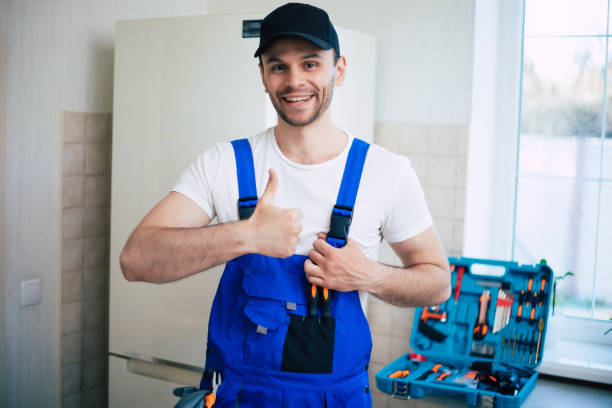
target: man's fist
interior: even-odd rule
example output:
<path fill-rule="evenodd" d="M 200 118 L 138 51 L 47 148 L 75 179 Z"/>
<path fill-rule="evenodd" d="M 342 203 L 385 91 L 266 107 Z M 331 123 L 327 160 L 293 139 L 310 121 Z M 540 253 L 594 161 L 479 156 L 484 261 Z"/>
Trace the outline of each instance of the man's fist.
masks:
<path fill-rule="evenodd" d="M 274 205 L 274 199 L 278 186 L 278 177 L 273 169 L 269 169 L 269 179 L 263 195 L 259 198 L 258 203 L 251 217 L 247 220 L 253 229 L 255 238 L 254 247 L 256 248 L 255 253 L 275 257 L 285 258 L 294 254 L 296 250 L 296 246 L 299 241 L 299 235 L 302 229 L 301 220 L 301 215 L 298 209 L 284 209 Z"/>

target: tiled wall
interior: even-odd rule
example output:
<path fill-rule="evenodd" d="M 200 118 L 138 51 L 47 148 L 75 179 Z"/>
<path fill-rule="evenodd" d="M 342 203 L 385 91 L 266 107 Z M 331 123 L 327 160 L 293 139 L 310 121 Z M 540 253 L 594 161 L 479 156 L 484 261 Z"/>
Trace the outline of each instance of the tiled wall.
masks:
<path fill-rule="evenodd" d="M 460 255 L 462 249 L 466 175 L 466 158 L 468 125 L 421 124 L 409 123 L 385 123 L 377 122 L 374 142 L 398 154 L 406 155 L 410 160 L 424 189 L 429 208 L 448 256 Z M 368 304 L 368 315 L 373 337 L 373 347 L 370 368 L 370 383 L 373 390 L 374 404 L 375 408 L 396 407 L 436 407 L 443 406 L 430 401 L 408 400 L 396 400 L 376 390 L 374 375 L 391 361 L 410 351 L 410 335 L 415 309 L 395 307 L 370 296 Z M 381 249 L 380 260 L 387 264 L 401 265 L 400 260 L 385 243 Z"/>
<path fill-rule="evenodd" d="M 61 181 L 61 281 L 61 392 L 63 408 L 82 407 L 107 407 L 107 401 L 108 271 L 110 187 L 111 114 L 101 113 L 64 112 L 61 123 L 63 166 Z"/>

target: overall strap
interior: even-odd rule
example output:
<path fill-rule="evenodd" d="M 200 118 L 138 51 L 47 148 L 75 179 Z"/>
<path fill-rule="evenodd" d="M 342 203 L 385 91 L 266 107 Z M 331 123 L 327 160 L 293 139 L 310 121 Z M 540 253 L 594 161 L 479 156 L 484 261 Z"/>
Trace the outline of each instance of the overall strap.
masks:
<path fill-rule="evenodd" d="M 336 203 L 332 211 L 330 229 L 327 235 L 326 240 L 329 244 L 337 248 L 344 247 L 347 241 L 350 225 L 352 220 L 353 212 L 365 160 L 370 145 L 362 140 L 355 138 L 352 143 L 348 156 L 344 171 L 342 180 Z"/>
<path fill-rule="evenodd" d="M 252 151 L 248 139 L 239 139 L 231 142 L 234 152 L 236 164 L 238 185 L 239 194 L 238 205 L 239 216 L 240 220 L 246 219 L 250 217 L 254 210 L 258 200 Z"/>

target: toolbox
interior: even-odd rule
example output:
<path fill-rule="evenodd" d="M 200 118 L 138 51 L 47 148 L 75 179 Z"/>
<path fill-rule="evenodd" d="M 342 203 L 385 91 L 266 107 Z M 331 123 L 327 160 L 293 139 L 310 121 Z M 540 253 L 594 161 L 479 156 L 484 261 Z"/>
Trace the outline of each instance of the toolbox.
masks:
<path fill-rule="evenodd" d="M 376 373 L 376 385 L 381 391 L 402 399 L 419 398 L 428 395 L 439 395 L 462 398 L 468 406 L 507 408 L 519 407 L 535 387 L 538 373 L 535 369 L 542 361 L 553 281 L 553 272 L 544 259 L 537 265 L 521 265 L 511 262 L 483 259 L 451 257 L 451 296 L 445 303 L 435 307 L 416 307 L 410 342 L 413 352 L 403 355 Z"/>

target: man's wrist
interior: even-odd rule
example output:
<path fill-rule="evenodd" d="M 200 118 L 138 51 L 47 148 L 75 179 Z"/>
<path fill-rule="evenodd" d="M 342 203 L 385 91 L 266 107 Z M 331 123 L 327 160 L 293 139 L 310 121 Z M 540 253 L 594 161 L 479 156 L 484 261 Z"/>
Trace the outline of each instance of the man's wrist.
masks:
<path fill-rule="evenodd" d="M 385 275 L 389 272 L 384 264 L 374 261 L 368 260 L 365 272 L 366 279 L 364 280 L 364 284 L 359 290 L 376 296 L 381 293 Z"/>
<path fill-rule="evenodd" d="M 252 223 L 251 219 L 246 219 L 233 223 L 232 222 L 233 232 L 238 239 L 237 245 L 241 254 L 254 253 L 258 253 L 257 241 L 257 230 L 253 223 Z"/>

